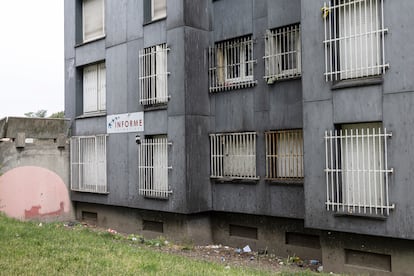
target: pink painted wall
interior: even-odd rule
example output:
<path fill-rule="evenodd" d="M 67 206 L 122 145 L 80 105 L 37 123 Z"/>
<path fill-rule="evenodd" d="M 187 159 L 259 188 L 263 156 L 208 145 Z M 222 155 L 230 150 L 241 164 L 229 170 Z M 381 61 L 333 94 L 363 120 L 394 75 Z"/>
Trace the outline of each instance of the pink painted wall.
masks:
<path fill-rule="evenodd" d="M 69 215 L 70 211 L 70 202 L 68 190 L 64 182 L 56 173 L 44 168 L 32 166 L 25 166 L 13 169 L 0 176 L 0 212 L 4 212 L 8 216 L 19 219 L 48 218 Z"/>

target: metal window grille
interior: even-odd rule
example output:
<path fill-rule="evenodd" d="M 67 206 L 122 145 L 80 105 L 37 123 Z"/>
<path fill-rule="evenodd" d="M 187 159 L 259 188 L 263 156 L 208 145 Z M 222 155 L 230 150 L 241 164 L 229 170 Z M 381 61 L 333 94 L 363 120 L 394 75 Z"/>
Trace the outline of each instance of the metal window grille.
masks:
<path fill-rule="evenodd" d="M 104 112 L 106 109 L 106 70 L 105 63 L 101 63 L 83 67 L 83 109 L 84 113 L 91 113 Z"/>
<path fill-rule="evenodd" d="M 168 86 L 167 77 L 170 74 L 167 71 L 167 53 L 169 49 L 165 43 L 158 45 L 142 49 L 139 53 L 139 72 L 140 94 L 140 104 L 145 105 L 152 105 L 167 103 L 169 98 L 167 91 Z"/>
<path fill-rule="evenodd" d="M 243 133 L 215 134 L 210 134 L 211 165 L 211 178 L 224 178 L 257 179 L 256 172 L 256 132 L 245 132 Z"/>
<path fill-rule="evenodd" d="M 104 0 L 82 0 L 82 28 L 83 42 L 87 42 L 103 36 L 104 34 L 105 11 L 104 10 Z"/>
<path fill-rule="evenodd" d="M 107 179 L 106 156 L 106 135 L 99 135 L 97 136 L 82 136 L 72 137 L 70 142 L 71 148 L 70 152 L 71 162 L 71 189 L 77 191 L 100 193 L 107 193 Z"/>
<path fill-rule="evenodd" d="M 287 130 L 285 131 L 272 131 L 265 133 L 266 145 L 266 179 L 300 179 L 304 177 L 303 170 L 303 130 Z"/>
<path fill-rule="evenodd" d="M 168 147 L 169 144 L 166 136 L 160 136 L 156 137 L 143 139 L 139 145 L 139 164 L 138 168 L 139 172 L 139 194 L 146 197 L 159 198 L 167 198 L 172 192 L 168 186 L 168 169 L 172 169 L 168 165 Z"/>
<path fill-rule="evenodd" d="M 265 74 L 264 79 L 270 84 L 277 80 L 300 77 L 301 73 L 301 55 L 300 32 L 300 24 L 296 24 L 290 26 L 279 28 L 272 30 L 268 30 L 265 37 L 265 56 L 263 57 L 265 61 Z"/>
<path fill-rule="evenodd" d="M 323 11 L 325 35 L 324 45 L 325 49 L 325 75 L 326 81 L 332 81 L 377 75 L 384 74 L 389 65 L 385 63 L 384 42 L 384 37 L 388 29 L 384 27 L 384 13 L 383 0 L 333 0 L 324 4 Z"/>
<path fill-rule="evenodd" d="M 389 174 L 393 172 L 393 169 L 389 169 L 387 163 L 387 139 L 393 135 L 380 127 L 360 127 L 353 125 L 338 130 L 325 132 L 326 161 L 326 202 L 327 210 L 346 213 L 374 215 L 389 215 L 390 210 L 395 207 L 389 203 Z"/>
<path fill-rule="evenodd" d="M 253 71 L 254 65 L 257 61 L 253 59 L 253 41 L 251 36 L 247 36 L 216 43 L 215 47 L 209 48 L 209 91 L 214 92 L 249 87 L 253 86 L 258 82 L 254 80 L 254 73 Z"/>

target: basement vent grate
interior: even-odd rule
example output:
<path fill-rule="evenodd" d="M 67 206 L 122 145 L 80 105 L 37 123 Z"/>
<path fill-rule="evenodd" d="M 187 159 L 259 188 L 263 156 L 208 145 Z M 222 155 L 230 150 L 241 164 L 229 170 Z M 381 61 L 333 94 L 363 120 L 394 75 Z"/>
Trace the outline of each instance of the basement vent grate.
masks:
<path fill-rule="evenodd" d="M 242 226 L 238 225 L 234 225 L 230 224 L 229 227 L 229 235 L 232 236 L 245 238 L 254 239 L 258 239 L 258 232 L 257 228 L 253 227 Z"/>

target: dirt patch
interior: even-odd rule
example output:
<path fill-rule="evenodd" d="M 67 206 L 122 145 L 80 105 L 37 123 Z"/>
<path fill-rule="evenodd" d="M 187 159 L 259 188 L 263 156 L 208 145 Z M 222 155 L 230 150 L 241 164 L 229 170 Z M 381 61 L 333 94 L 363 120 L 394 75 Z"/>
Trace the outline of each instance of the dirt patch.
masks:
<path fill-rule="evenodd" d="M 82 226 L 97 232 L 105 232 L 113 236 L 114 239 L 121 240 L 126 239 L 150 249 L 165 253 L 178 255 L 187 257 L 192 259 L 218 263 L 226 267 L 241 267 L 257 269 L 275 272 L 285 271 L 292 272 L 309 271 L 322 272 L 323 266 L 319 260 L 303 260 L 297 256 L 293 256 L 286 258 L 279 257 L 266 251 L 258 252 L 251 251 L 249 247 L 241 248 L 237 248 L 221 245 L 216 245 L 196 246 L 190 245 L 174 244 L 162 238 L 149 240 L 137 235 L 129 235 L 120 233 L 113 229 L 106 229 L 97 227 L 90 224 L 73 222 L 64 225 L 69 228 Z"/>
<path fill-rule="evenodd" d="M 293 271 L 309 270 L 316 271 L 321 265 L 318 260 L 311 261 L 301 260 L 299 257 L 295 256 L 288 258 L 282 258 L 266 252 L 244 252 L 244 249 L 220 245 L 213 245 L 188 247 L 180 245 L 168 245 L 157 248 L 159 251 L 185 256 L 194 259 L 201 260 L 223 264 L 224 266 L 233 267 L 245 267 L 254 268 L 271 271 L 273 272 L 286 270 Z"/>

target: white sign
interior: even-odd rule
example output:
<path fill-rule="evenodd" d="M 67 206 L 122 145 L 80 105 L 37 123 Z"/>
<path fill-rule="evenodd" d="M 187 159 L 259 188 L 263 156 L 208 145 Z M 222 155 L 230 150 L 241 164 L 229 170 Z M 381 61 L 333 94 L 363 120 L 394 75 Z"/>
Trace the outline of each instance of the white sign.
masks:
<path fill-rule="evenodd" d="M 130 113 L 110 115 L 107 116 L 107 133 L 121 133 L 136 132 L 140 132 L 144 131 L 144 112 L 136 112 L 134 113 Z"/>

